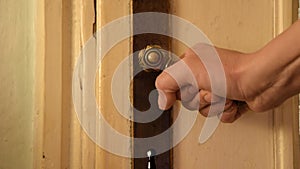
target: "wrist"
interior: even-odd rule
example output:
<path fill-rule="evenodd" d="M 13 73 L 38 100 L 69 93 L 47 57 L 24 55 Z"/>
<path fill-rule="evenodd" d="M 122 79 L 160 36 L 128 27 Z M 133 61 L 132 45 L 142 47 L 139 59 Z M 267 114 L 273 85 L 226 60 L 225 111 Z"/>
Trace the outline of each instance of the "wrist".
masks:
<path fill-rule="evenodd" d="M 254 98 L 256 95 L 255 91 L 254 93 L 256 87 L 260 87 L 255 85 L 259 84 L 258 83 L 256 78 L 255 80 L 255 72 L 253 75 L 253 72 L 256 68 L 257 61 L 256 61 L 259 57 L 259 53 L 236 53 L 234 59 L 235 57 L 235 62 L 234 66 L 231 70 L 229 78 L 232 81 L 227 85 L 232 86 L 234 86 L 228 89 L 229 95 L 230 96 L 234 96 L 232 99 L 245 101 L 249 99 Z"/>

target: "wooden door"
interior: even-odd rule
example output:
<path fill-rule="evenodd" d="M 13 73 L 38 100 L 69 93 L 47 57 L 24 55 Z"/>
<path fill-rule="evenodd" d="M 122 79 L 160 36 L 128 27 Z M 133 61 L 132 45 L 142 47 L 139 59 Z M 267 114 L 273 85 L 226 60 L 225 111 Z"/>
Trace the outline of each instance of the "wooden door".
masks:
<path fill-rule="evenodd" d="M 39 74 L 39 79 L 46 79 L 39 84 L 44 86 L 39 93 L 39 107 L 43 113 L 36 118 L 36 131 L 35 164 L 36 168 L 96 168 L 101 169 L 114 168 L 131 169 L 136 168 L 134 159 L 119 156 L 101 148 L 90 138 L 80 124 L 74 109 L 72 101 L 72 76 L 80 52 L 96 30 L 119 18 L 133 13 L 135 2 L 150 11 L 154 9 L 152 1 L 134 0 L 64 0 L 44 0 L 37 3 L 40 13 L 44 14 L 37 18 L 39 22 L 38 27 L 37 37 L 40 42 L 40 52 L 44 57 L 40 62 L 46 64 L 38 67 L 45 74 Z M 298 162 L 299 157 L 298 112 L 298 99 L 295 97 L 290 99 L 279 108 L 260 114 L 249 112 L 234 124 L 221 124 L 211 138 L 205 144 L 198 144 L 198 138 L 205 118 L 198 116 L 196 123 L 186 138 L 178 145 L 171 150 L 169 162 L 167 168 L 190 169 L 198 168 L 219 169 L 239 168 L 250 169 L 257 168 L 267 169 L 271 168 L 282 169 L 300 168 Z M 212 0 L 208 1 L 204 0 L 169 0 L 166 6 L 160 6 L 167 12 L 187 20 L 194 24 L 207 35 L 214 45 L 246 52 L 251 52 L 257 50 L 281 32 L 291 24 L 295 15 L 296 1 L 292 0 L 254 0 L 250 1 L 242 0 L 232 1 Z M 133 122 L 121 116 L 114 104 L 111 94 L 111 84 L 114 73 L 121 61 L 132 53 L 135 47 L 132 38 L 126 38 L 111 49 L 100 66 L 96 80 L 96 96 L 99 108 L 110 125 L 124 135 L 133 137 L 136 127 Z M 173 40 L 170 44 L 171 51 L 179 55 L 188 48 L 180 42 Z M 122 76 L 118 90 L 127 90 L 126 83 L 133 79 L 132 74 Z M 99 139 L 106 142 L 112 142 L 104 131 L 99 128 Z M 89 103 L 85 101 L 87 95 L 82 95 L 81 109 L 84 109 Z M 100 39 L 96 37 L 95 44 L 100 46 L 110 39 Z M 129 151 L 133 152 L 134 142 L 126 142 Z M 134 112 L 125 105 L 119 110 L 130 113 Z M 132 70 L 136 65 L 129 61 L 128 70 Z M 80 77 L 84 85 L 87 74 L 83 73 Z M 94 63 L 81 63 L 96 67 L 97 58 Z M 58 68 L 53 71 L 53 66 Z"/>
<path fill-rule="evenodd" d="M 204 144 L 197 144 L 197 139 L 205 118 L 199 116 L 193 129 L 183 142 L 174 149 L 174 168 L 199 168 L 203 169 L 236 168 L 250 169 L 251 168 L 261 169 L 270 168 L 299 168 L 299 153 L 298 140 L 299 136 L 297 130 L 298 126 L 297 119 L 298 119 L 297 96 L 285 102 L 282 106 L 264 113 L 257 113 L 249 112 L 236 122 L 232 124 L 224 124 L 220 125 L 213 136 Z M 252 52 L 260 48 L 290 25 L 292 23 L 293 11 L 292 1 L 279 1 L 275 0 L 257 1 L 247 1 L 241 0 L 232 2 L 219 0 L 208 1 L 202 0 L 192 0 L 187 3 L 185 1 L 175 0 L 173 4 L 173 11 L 175 15 L 185 18 L 196 25 L 207 34 L 207 35 L 216 46 L 247 52 Z M 174 42 L 173 49 L 182 53 L 186 48 Z"/>

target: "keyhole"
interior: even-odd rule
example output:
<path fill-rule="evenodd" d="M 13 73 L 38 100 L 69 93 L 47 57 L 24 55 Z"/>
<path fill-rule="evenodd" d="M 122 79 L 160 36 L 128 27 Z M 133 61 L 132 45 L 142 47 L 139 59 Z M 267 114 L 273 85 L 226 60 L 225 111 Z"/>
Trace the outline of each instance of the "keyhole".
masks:
<path fill-rule="evenodd" d="M 154 155 L 153 150 L 149 150 L 147 153 L 148 160 L 147 169 L 156 169 L 155 159 Z"/>

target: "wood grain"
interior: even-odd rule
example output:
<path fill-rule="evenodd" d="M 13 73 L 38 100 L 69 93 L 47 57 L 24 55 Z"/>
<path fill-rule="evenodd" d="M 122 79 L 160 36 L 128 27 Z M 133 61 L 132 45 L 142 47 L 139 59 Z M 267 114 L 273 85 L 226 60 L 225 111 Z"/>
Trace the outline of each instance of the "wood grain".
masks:
<path fill-rule="evenodd" d="M 102 61 L 101 68 L 99 69 L 98 86 L 99 87 L 98 94 L 98 104 L 102 114 L 110 125 L 119 132 L 127 136 L 131 136 L 132 132 L 132 122 L 128 119 L 124 118 L 116 109 L 113 101 L 111 95 L 111 83 L 113 75 L 117 67 L 121 62 L 125 58 L 130 55 L 131 50 L 130 46 L 131 42 L 130 38 L 129 38 L 122 41 L 115 46 L 110 50 Z M 98 0 L 97 24 L 99 29 L 107 24 L 120 17 L 126 16 L 130 14 L 131 10 L 131 0 L 109 0 L 111 1 L 103 0 Z M 131 169 L 132 165 L 132 159 L 119 156 L 111 153 L 96 146 L 96 168 L 104 169 L 109 168 L 114 168 Z M 106 133 L 103 129 L 99 132 L 102 133 L 100 136 L 104 142 L 114 142 L 114 140 L 110 140 L 105 137 Z M 125 75 L 119 80 L 120 84 L 126 81 L 130 81 L 131 75 Z M 109 39 L 98 39 L 98 45 L 104 44 Z M 120 107 L 120 111 L 131 113 L 127 108 L 127 106 Z M 131 142 L 123 143 L 126 148 L 127 146 L 129 151 L 131 148 Z M 120 85 L 121 90 L 127 91 L 126 85 Z M 130 69 L 131 65 L 128 65 L 128 69 Z M 108 35 L 107 37 L 114 36 L 112 35 Z"/>
<path fill-rule="evenodd" d="M 138 59 L 138 55 L 134 55 L 133 60 L 133 71 L 135 75 L 133 83 L 133 105 L 139 111 L 134 111 L 134 117 L 141 111 L 145 111 L 151 108 L 150 106 L 159 111 L 158 104 L 150 104 L 149 99 L 149 95 L 151 91 L 155 89 L 155 79 L 161 73 L 153 71 L 148 72 L 141 70 Z M 171 110 L 162 113 L 159 118 L 151 122 L 147 123 L 142 123 L 134 122 L 134 138 L 145 138 L 155 136 L 160 134 L 166 130 L 171 126 L 172 122 Z M 168 51 L 171 49 L 170 37 L 165 36 L 157 34 L 140 34 L 133 37 L 133 52 L 146 48 L 147 45 L 158 45 L 162 48 Z M 133 0 L 133 13 L 148 12 L 158 12 L 169 13 L 170 9 L 170 4 L 169 0 L 156 0 L 152 1 L 138 0 Z M 172 152 L 171 150 L 159 155 L 154 157 L 157 169 L 169 169 L 173 167 L 172 160 Z M 134 169 L 147 168 L 147 158 L 134 158 Z M 141 153 L 141 149 L 142 149 L 138 143 L 134 143 L 134 150 L 135 154 Z M 133 22 L 133 30 L 138 29 L 140 23 L 134 19 Z M 163 144 L 172 145 L 172 138 L 168 138 L 170 139 L 163 140 Z M 166 30 L 169 30 L 169 23 L 170 21 L 166 18 L 165 23 Z M 145 155 L 148 150 L 145 150 Z M 155 97 L 157 98 L 157 92 Z"/>
<path fill-rule="evenodd" d="M 62 149 L 61 144 L 62 134 L 61 136 L 62 128 L 62 16 L 62 2 L 59 0 L 49 1 L 45 0 L 45 7 L 45 105 L 44 110 L 43 147 L 43 158 L 44 162 L 42 166 L 52 168 L 61 168 L 61 153 Z"/>

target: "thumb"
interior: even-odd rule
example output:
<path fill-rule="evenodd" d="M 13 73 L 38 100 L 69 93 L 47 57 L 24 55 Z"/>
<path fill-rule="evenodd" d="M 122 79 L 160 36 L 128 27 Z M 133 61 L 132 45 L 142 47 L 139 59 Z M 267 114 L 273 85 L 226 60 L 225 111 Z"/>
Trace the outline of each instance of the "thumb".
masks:
<path fill-rule="evenodd" d="M 157 77 L 156 82 L 156 87 L 158 90 L 159 95 L 158 102 L 159 108 L 164 110 L 168 109 L 174 104 L 177 99 L 176 94 L 182 88 L 185 86 L 190 85 L 196 87 L 194 88 L 198 88 L 197 82 L 196 79 L 188 65 L 182 60 L 178 61 L 178 62 L 166 69 Z"/>

